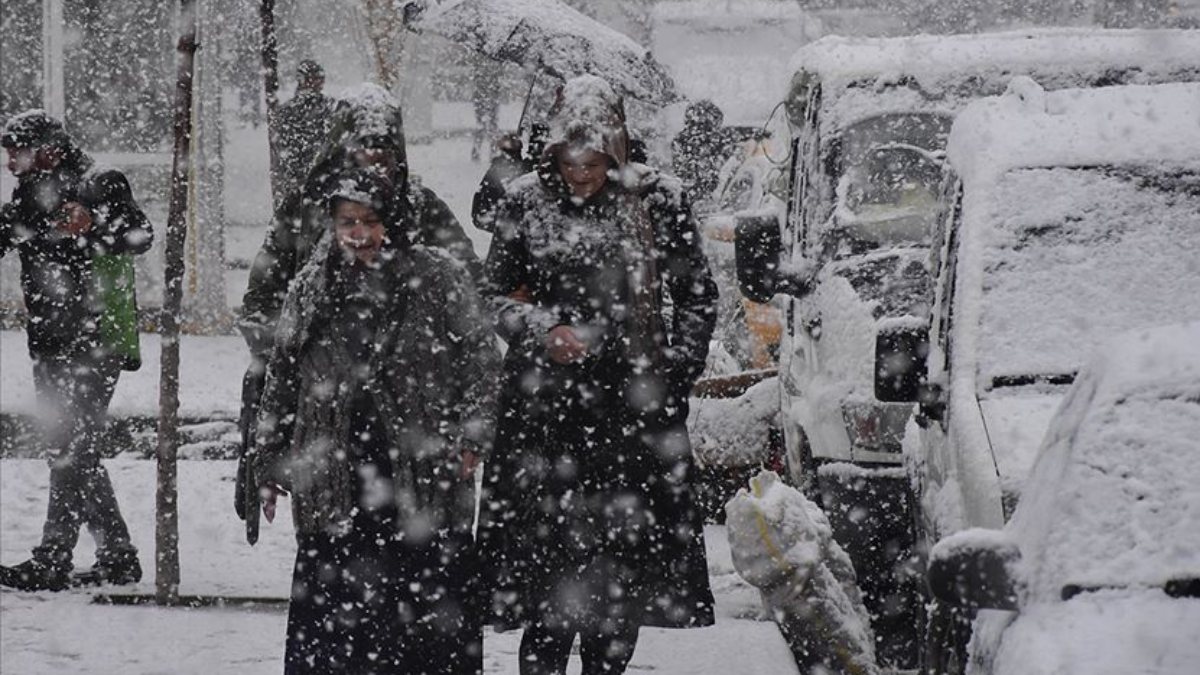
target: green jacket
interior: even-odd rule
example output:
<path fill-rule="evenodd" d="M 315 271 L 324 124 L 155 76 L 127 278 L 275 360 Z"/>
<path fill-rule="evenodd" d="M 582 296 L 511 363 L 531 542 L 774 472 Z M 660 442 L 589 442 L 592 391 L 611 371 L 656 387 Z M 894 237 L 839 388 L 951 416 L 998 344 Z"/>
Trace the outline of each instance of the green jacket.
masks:
<path fill-rule="evenodd" d="M 21 281 L 29 320 L 27 328 L 28 348 L 33 359 L 71 357 L 93 352 L 103 341 L 100 321 L 106 307 L 94 281 L 94 263 L 103 256 L 146 253 L 153 243 L 153 229 L 134 198 L 126 177 L 120 171 L 91 169 L 91 161 L 79 152 L 77 160 L 52 172 L 34 174 L 21 178 L 10 201 L 0 209 L 0 258 L 14 248 L 21 256 Z M 63 235 L 56 227 L 57 211 L 66 201 L 77 201 L 87 207 L 94 221 L 91 230 L 78 236 Z"/>

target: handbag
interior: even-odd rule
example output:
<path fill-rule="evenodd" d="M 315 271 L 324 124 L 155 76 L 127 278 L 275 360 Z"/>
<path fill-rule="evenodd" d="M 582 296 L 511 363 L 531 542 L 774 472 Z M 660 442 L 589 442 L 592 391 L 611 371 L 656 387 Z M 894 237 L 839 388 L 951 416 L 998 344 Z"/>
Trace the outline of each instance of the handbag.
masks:
<path fill-rule="evenodd" d="M 121 360 L 121 370 L 136 371 L 141 367 L 140 345 L 138 328 L 135 272 L 132 256 L 125 254 L 100 254 L 92 258 L 93 280 L 102 309 L 99 319 L 99 328 L 102 343 Z"/>

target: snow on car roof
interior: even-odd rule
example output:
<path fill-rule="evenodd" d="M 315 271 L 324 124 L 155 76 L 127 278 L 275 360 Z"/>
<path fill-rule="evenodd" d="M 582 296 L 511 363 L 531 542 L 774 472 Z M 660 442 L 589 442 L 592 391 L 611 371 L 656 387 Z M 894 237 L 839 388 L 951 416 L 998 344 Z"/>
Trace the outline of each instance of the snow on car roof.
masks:
<path fill-rule="evenodd" d="M 986 34 L 892 38 L 824 38 L 798 51 L 791 65 L 799 81 L 816 75 L 823 83 L 822 106 L 831 129 L 841 128 L 881 112 L 931 112 L 951 115 L 979 97 L 1001 94 L 1015 75 L 1032 76 L 1047 90 L 1127 84 L 1149 84 L 1200 80 L 1200 31 L 1071 29 L 1060 28 Z"/>
<path fill-rule="evenodd" d="M 778 2 L 774 0 L 740 0 L 736 3 L 731 3 L 727 0 L 677 0 L 676 2 L 655 4 L 652 10 L 656 19 L 672 21 L 696 21 L 711 22 L 721 20 L 773 20 L 805 18 L 807 14 L 799 4 Z"/>
<path fill-rule="evenodd" d="M 1106 342 L 1093 356 L 1053 421 L 1023 498 L 1010 524 L 1025 554 L 1034 598 L 1057 599 L 1068 584 L 1087 590 L 1108 587 L 1158 586 L 1170 581 L 1200 577 L 1200 528 L 1194 527 L 1200 514 L 1200 495 L 1194 488 L 1200 477 L 1200 463 L 1195 440 L 1200 433 L 1200 321 L 1124 333 Z"/>
<path fill-rule="evenodd" d="M 1102 67 L 1114 64 L 1138 68 L 1192 66 L 1200 63 L 1200 32 L 1184 30 L 1122 30 L 1053 28 L 966 35 L 922 35 L 892 38 L 825 37 L 801 48 L 792 56 L 790 72 L 810 72 L 825 80 L 839 81 L 844 84 L 857 80 L 893 75 L 897 78 L 908 75 L 931 85 L 942 77 L 1026 71 L 1034 68 L 1075 70 L 1090 65 Z"/>
<path fill-rule="evenodd" d="M 1003 96 L 986 98 L 968 105 L 957 117 L 948 144 L 948 160 L 965 182 L 984 180 L 1015 167 L 1073 166 L 1200 161 L 1200 83 L 1180 83 L 1075 89 L 1046 92 L 1029 78 L 1017 77 Z"/>

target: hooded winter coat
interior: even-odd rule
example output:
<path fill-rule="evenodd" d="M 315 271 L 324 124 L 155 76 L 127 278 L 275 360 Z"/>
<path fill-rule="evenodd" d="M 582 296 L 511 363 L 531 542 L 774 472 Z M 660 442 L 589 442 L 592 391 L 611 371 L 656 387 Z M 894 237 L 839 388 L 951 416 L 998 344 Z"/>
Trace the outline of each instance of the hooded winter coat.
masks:
<path fill-rule="evenodd" d="M 331 281 L 340 256 L 331 234 L 322 238 L 289 294 L 282 313 L 257 424 L 255 453 L 250 457 L 259 486 L 272 482 L 290 492 L 297 533 L 336 535 L 350 527 L 358 491 L 352 459 L 357 451 L 351 438 L 351 401 L 365 380 L 369 402 L 383 424 L 382 456 L 388 457 L 398 528 L 419 540 L 439 532 L 470 533 L 474 517 L 474 480 L 459 475 L 462 451 L 485 455 L 491 444 L 495 382 L 500 356 L 472 283 L 464 269 L 439 249 L 408 244 L 382 257 L 383 302 L 371 322 L 373 336 L 365 360 L 335 337 L 333 322 L 343 298 Z"/>
<path fill-rule="evenodd" d="M 689 200 L 694 203 L 709 198 L 716 187 L 720 170 L 730 153 L 733 139 L 728 129 L 723 127 L 724 115 L 716 105 L 706 99 L 690 104 L 685 113 L 684 129 L 672 140 L 672 156 L 674 170 L 682 181 Z"/>
<path fill-rule="evenodd" d="M 501 336 L 508 342 L 502 379 L 495 448 L 486 468 L 478 537 L 497 627 L 502 629 L 564 613 L 572 623 L 615 618 L 637 625 L 680 627 L 709 625 L 713 620 L 700 514 L 692 498 L 693 463 L 685 427 L 688 391 L 703 367 L 713 326 L 716 291 L 701 250 L 699 236 L 677 180 L 644 166 L 626 163 L 627 136 L 620 101 L 601 79 L 586 77 L 568 83 L 552 121 L 551 140 L 538 171 L 510 182 L 486 265 L 490 300 Z M 571 197 L 554 160 L 567 144 L 599 150 L 611 158 L 615 173 L 598 193 L 582 202 Z M 634 230 L 639 222 L 651 226 L 654 277 L 645 281 L 659 334 L 636 336 L 639 295 L 634 269 L 646 270 Z M 550 359 L 544 345 L 548 330 L 559 324 L 571 326 L 591 350 L 585 361 L 561 366 Z"/>
<path fill-rule="evenodd" d="M 476 282 L 482 278 L 482 270 L 471 242 L 447 205 L 431 190 L 421 185 L 419 179 L 409 173 L 401 112 L 394 100 L 383 90 L 373 85 L 365 85 L 339 102 L 327 140 L 308 171 L 301 189 L 285 196 L 252 267 L 238 324 L 253 354 L 264 360 L 270 351 L 273 333 L 290 283 L 310 256 L 316 243 L 331 226 L 327 206 L 330 179 L 353 164 L 353 152 L 364 144 L 388 146 L 395 155 L 396 171 L 393 177 L 395 200 L 393 211 L 409 243 L 442 248 L 468 269 Z"/>
<path fill-rule="evenodd" d="M 317 153 L 321 151 L 333 119 L 336 101 L 317 90 L 299 88 L 291 100 L 280 106 L 278 114 L 278 146 L 279 164 L 276 180 L 282 182 L 284 195 L 299 190 Z"/>
<path fill-rule="evenodd" d="M 30 355 L 36 360 L 74 357 L 91 353 L 102 343 L 98 319 L 104 308 L 93 283 L 93 258 L 103 254 L 139 254 L 148 251 L 153 241 L 152 227 L 134 198 L 125 175 L 113 169 L 93 169 L 93 161 L 68 138 L 64 138 L 64 160 L 53 170 L 32 172 L 21 176 L 10 201 L 0 209 L 0 258 L 15 247 L 21 258 L 21 281 L 28 315 L 27 336 Z M 61 206 L 70 200 L 85 205 L 94 221 L 89 231 L 75 236 L 62 233 L 56 226 Z"/>

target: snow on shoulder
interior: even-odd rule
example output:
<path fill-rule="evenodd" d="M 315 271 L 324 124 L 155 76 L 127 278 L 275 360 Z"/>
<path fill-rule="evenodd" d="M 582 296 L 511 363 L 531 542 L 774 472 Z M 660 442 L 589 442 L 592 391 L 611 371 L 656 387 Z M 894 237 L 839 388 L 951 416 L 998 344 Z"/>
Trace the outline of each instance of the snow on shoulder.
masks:
<path fill-rule="evenodd" d="M 398 109 L 399 103 L 388 91 L 378 84 L 365 82 L 348 87 L 341 92 L 339 99 L 356 108 L 377 109 L 389 107 Z"/>
<path fill-rule="evenodd" d="M 1200 162 L 1200 84 L 1188 83 L 1072 89 L 1047 92 L 1027 77 L 1015 77 L 1004 95 L 981 100 L 966 107 L 955 120 L 948 146 L 948 160 L 965 182 L 990 179 L 1011 169 L 1057 166 L 1083 166 L 1179 162 L 1183 163 Z"/>
<path fill-rule="evenodd" d="M 380 85 L 368 81 L 345 89 L 339 97 L 353 112 L 357 135 L 362 136 L 390 136 L 398 131 L 393 125 L 398 123 L 400 106 L 396 99 Z"/>

